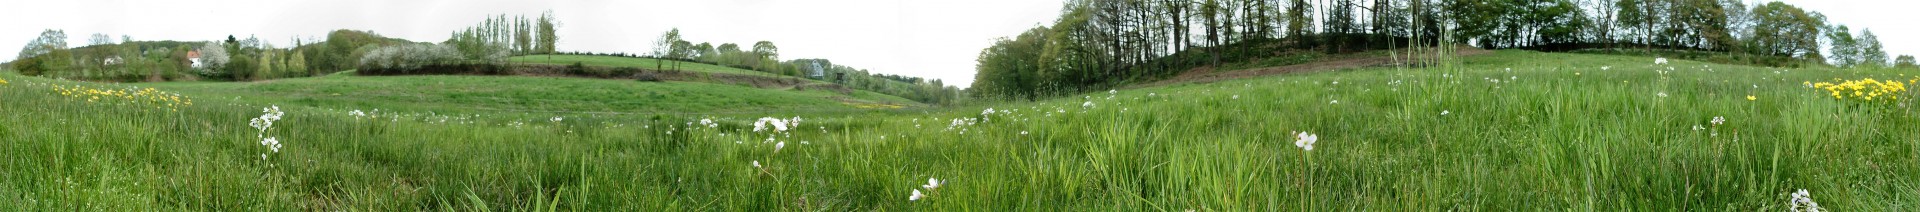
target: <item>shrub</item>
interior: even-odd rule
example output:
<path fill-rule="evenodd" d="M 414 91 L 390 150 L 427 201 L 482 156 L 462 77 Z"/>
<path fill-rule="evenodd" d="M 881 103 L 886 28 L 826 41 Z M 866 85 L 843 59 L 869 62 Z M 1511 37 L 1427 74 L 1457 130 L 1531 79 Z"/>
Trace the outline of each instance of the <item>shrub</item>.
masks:
<path fill-rule="evenodd" d="M 576 62 L 566 67 L 567 71 L 572 74 L 580 74 L 588 72 L 586 71 L 587 67 L 581 62 Z"/>
<path fill-rule="evenodd" d="M 461 64 L 465 61 L 460 52 L 449 46 L 432 44 L 406 44 L 402 45 L 377 48 L 366 53 L 359 62 L 359 68 L 362 73 L 379 74 L 402 74 L 430 66 L 449 65 Z"/>
<path fill-rule="evenodd" d="M 18 71 L 20 74 L 30 76 L 38 76 L 44 73 L 46 68 L 44 68 L 42 62 L 36 57 L 29 57 L 21 59 L 15 61 L 10 64 L 14 70 Z"/>
<path fill-rule="evenodd" d="M 225 47 L 215 42 L 205 42 L 198 49 L 201 56 L 200 62 L 203 64 L 194 64 L 195 74 L 205 77 L 218 79 L 229 78 L 229 73 L 222 71 L 225 66 L 232 61 Z"/>
<path fill-rule="evenodd" d="M 628 72 L 631 73 L 636 73 L 632 76 L 638 81 L 645 82 L 659 82 L 663 81 L 657 73 L 651 72 L 641 71 L 636 72 Z"/>

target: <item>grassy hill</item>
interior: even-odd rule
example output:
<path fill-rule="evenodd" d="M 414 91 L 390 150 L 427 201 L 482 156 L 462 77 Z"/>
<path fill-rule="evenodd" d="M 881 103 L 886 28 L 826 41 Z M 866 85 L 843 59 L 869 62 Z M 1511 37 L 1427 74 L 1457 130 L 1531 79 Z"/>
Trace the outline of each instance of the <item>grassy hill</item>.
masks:
<path fill-rule="evenodd" d="M 712 74 L 721 74 L 747 77 L 726 77 L 731 80 L 696 79 L 691 81 L 713 82 L 725 84 L 741 84 L 737 81 L 760 81 L 755 79 L 763 78 L 786 82 L 799 82 L 800 86 L 818 86 L 841 87 L 857 90 L 863 90 L 879 94 L 895 96 L 930 104 L 949 104 L 960 96 L 958 88 L 943 88 L 939 85 L 919 82 L 919 78 L 909 81 L 897 76 L 890 78 L 870 74 L 862 69 L 856 73 L 849 67 L 829 67 L 828 73 L 849 73 L 837 82 L 831 82 L 717 65 L 691 62 L 678 62 L 679 68 L 673 68 L 674 62 L 655 59 L 612 56 L 578 55 L 529 55 L 512 57 L 510 61 L 523 64 L 564 65 L 580 64 L 594 68 L 602 67 L 611 68 L 615 76 L 625 77 L 633 74 L 618 73 L 626 68 L 679 70 L 669 72 L 677 75 L 681 73 Z M 808 61 L 826 61 L 822 59 L 804 59 Z M 666 79 L 671 81 L 676 80 L 686 80 L 684 76 L 679 79 Z M 797 60 L 786 63 L 802 63 Z"/>
<path fill-rule="evenodd" d="M 881 105 L 914 106 L 914 101 L 868 92 L 857 92 L 847 95 L 826 91 L 780 90 L 691 82 L 637 82 L 629 80 L 535 77 L 491 76 L 409 76 L 373 77 L 348 74 L 336 74 L 328 76 L 245 83 L 204 82 L 175 82 L 134 84 L 191 94 L 205 98 L 216 98 L 244 102 L 347 109 L 458 112 L 464 113 L 519 112 L 559 113 L 566 112 L 669 113 L 703 112 L 716 113 L 755 111 L 824 111 L 857 109 L 861 106 Z"/>
<path fill-rule="evenodd" d="M 688 115 L 681 118 L 582 115 L 530 118 L 497 113 L 357 116 L 331 108 L 356 102 L 281 107 L 286 114 L 265 131 L 248 126 L 273 101 L 229 93 L 196 91 L 201 85 L 160 85 L 162 92 L 180 92 L 197 103 L 183 107 L 145 95 L 72 95 L 54 86 L 125 87 L 0 75 L 0 127 L 0 153 L 10 156 L 0 167 L 0 208 L 59 210 L 436 210 L 749 211 L 804 210 L 855 211 L 1286 211 L 1341 210 L 1430 211 L 1594 210 L 1599 211 L 1672 210 L 1779 211 L 1788 205 L 1791 193 L 1805 188 L 1820 205 L 1835 211 L 1906 211 L 1920 198 L 1920 120 L 1913 91 L 1898 91 L 1870 102 L 1810 86 L 1839 79 L 1920 80 L 1913 71 L 1760 68 L 1681 61 L 1656 65 L 1653 58 L 1500 51 L 1447 68 L 1365 68 L 1347 71 L 1298 73 L 1087 94 L 1038 102 L 990 104 L 925 112 L 857 113 L 766 112 L 749 114 Z M 760 117 L 800 117 L 788 128 L 755 130 Z M 251 91 L 282 92 L 312 85 L 276 88 L 270 83 L 245 85 Z M 363 100 L 369 104 L 417 104 L 401 96 Z M 360 91 L 422 89 L 370 83 Z M 1310 150 L 1297 141 L 1300 131 L 1318 135 Z M 567 92 L 591 93 L 593 85 L 562 85 Z M 262 145 L 262 137 L 274 137 L 284 148 Z M 936 188 L 923 187 L 929 177 L 944 181 Z"/>
<path fill-rule="evenodd" d="M 579 55 L 528 55 L 511 57 L 510 61 L 518 63 L 552 64 L 557 65 L 570 65 L 576 63 L 581 63 L 588 66 L 627 67 L 652 69 L 659 67 L 670 69 L 675 64 L 670 61 L 664 61 L 668 64 L 660 64 L 663 60 L 644 58 L 636 58 L 609 56 Z M 769 73 L 700 63 L 686 62 L 680 62 L 678 70 L 714 73 L 737 74 L 757 76 L 767 76 L 782 77 L 784 76 Z"/>

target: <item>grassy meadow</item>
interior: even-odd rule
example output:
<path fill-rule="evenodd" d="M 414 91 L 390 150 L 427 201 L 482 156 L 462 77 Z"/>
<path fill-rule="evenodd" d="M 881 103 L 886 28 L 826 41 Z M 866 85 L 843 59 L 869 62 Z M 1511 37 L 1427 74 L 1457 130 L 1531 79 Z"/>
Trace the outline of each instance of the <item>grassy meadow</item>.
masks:
<path fill-rule="evenodd" d="M 131 84 L 193 94 L 200 99 L 219 99 L 253 103 L 271 103 L 286 106 L 302 106 L 346 110 L 368 110 L 377 109 L 416 112 L 497 113 L 537 113 L 558 114 L 587 112 L 606 113 L 756 113 L 768 111 L 837 111 L 889 105 L 906 107 L 921 105 L 910 100 L 864 91 L 855 91 L 847 95 L 827 91 L 779 90 L 695 82 L 638 82 L 623 80 L 553 77 L 485 76 L 359 76 L 347 73 L 319 77 L 286 79 L 258 82 L 176 82 Z"/>
<path fill-rule="evenodd" d="M 1500 51 L 1445 68 L 1376 68 L 1293 74 L 1217 82 L 1092 93 L 1035 102 L 989 103 L 952 108 L 784 111 L 768 105 L 845 105 L 806 97 L 815 94 L 736 91 L 701 84 L 458 76 L 398 77 L 335 76 L 252 83 L 97 84 L 0 74 L 0 156 L 0 210 L 112 211 L 143 210 L 279 211 L 553 210 L 568 211 L 1345 211 L 1784 211 L 1792 192 L 1805 188 L 1822 207 L 1838 211 L 1914 211 L 1920 204 L 1920 120 L 1913 92 L 1890 93 L 1874 101 L 1835 97 L 1811 84 L 1870 78 L 1910 83 L 1920 75 L 1914 71 L 1762 68 L 1678 61 L 1662 65 L 1643 57 Z M 276 105 L 281 112 L 267 128 L 251 122 Z M 519 111 L 639 111 L 627 113 L 528 113 Z M 1298 143 L 1299 131 L 1316 135 L 1316 143 Z M 769 118 L 789 123 L 785 128 L 757 124 Z M 77 87 L 128 92 L 67 92 Z M 930 177 L 943 182 L 936 187 L 924 186 Z M 663 97 L 637 93 L 682 93 Z"/>

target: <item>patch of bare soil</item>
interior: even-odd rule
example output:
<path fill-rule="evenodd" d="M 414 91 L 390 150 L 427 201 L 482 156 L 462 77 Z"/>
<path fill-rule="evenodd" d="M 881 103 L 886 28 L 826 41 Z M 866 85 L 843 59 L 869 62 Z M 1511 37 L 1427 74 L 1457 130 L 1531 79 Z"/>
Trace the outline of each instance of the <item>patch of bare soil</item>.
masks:
<path fill-rule="evenodd" d="M 1165 86 L 1183 83 L 1203 83 L 1290 73 L 1341 70 L 1369 67 L 1393 65 L 1397 62 L 1403 62 L 1407 58 L 1404 54 L 1399 57 L 1401 61 L 1397 61 L 1392 57 L 1384 55 L 1378 56 L 1353 56 L 1341 57 L 1337 56 L 1332 59 L 1301 64 L 1247 69 L 1219 72 L 1215 71 L 1215 67 L 1207 66 L 1192 69 L 1183 72 L 1171 78 L 1150 83 L 1130 85 L 1125 87 L 1129 89 L 1136 88 Z M 1492 51 L 1466 46 L 1459 46 L 1455 54 L 1459 56 L 1471 56 L 1492 53 Z"/>

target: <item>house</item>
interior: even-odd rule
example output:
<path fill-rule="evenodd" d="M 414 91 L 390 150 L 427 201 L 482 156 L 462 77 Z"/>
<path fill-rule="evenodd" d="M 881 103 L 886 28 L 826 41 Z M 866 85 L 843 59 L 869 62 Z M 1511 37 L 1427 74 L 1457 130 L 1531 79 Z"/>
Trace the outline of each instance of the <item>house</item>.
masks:
<path fill-rule="evenodd" d="M 824 69 L 820 63 L 816 62 L 811 64 L 811 70 L 809 74 L 808 73 L 809 78 L 820 80 L 824 80 L 825 76 L 824 73 Z"/>
<path fill-rule="evenodd" d="M 119 56 L 113 56 L 103 60 L 103 64 L 106 65 L 117 65 L 121 63 L 123 59 Z"/>
<path fill-rule="evenodd" d="M 188 51 L 186 56 L 190 63 L 190 67 L 199 68 L 204 68 L 201 62 L 201 55 L 199 51 L 195 50 L 196 51 Z"/>

